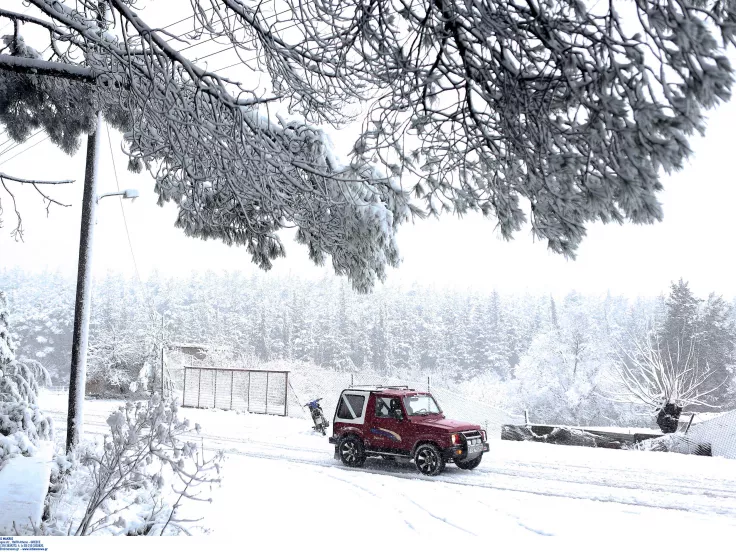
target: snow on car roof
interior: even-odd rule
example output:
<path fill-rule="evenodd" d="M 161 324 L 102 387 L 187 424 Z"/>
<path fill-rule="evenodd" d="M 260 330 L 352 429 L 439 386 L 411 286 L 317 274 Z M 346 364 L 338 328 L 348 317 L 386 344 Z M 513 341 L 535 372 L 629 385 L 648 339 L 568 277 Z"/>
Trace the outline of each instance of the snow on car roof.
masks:
<path fill-rule="evenodd" d="M 395 396 L 400 397 L 412 395 L 428 395 L 429 393 L 425 391 L 419 391 L 414 389 L 406 388 L 371 386 L 357 386 L 357 385 L 344 390 L 347 391 L 368 391 L 372 393 L 380 393 L 389 396 Z"/>

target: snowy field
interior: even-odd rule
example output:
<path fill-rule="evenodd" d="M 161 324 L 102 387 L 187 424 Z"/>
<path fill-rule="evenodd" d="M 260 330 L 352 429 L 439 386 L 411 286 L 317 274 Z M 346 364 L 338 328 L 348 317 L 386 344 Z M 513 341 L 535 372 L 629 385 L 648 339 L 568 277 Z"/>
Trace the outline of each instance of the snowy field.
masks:
<path fill-rule="evenodd" d="M 478 537 L 506 541 L 554 535 L 584 543 L 624 544 L 632 539 L 658 541 L 667 533 L 666 541 L 707 543 L 732 542 L 736 535 L 736 460 L 662 453 L 567 447 L 525 442 L 493 441 L 479 468 L 469 473 L 450 466 L 441 476 L 429 479 L 419 475 L 412 464 L 369 459 L 363 469 L 349 469 L 333 458 L 333 447 L 304 420 L 226 411 L 182 409 L 182 416 L 201 424 L 205 447 L 223 449 L 227 453 L 222 487 L 215 489 L 212 504 L 196 505 L 193 515 L 204 516 L 196 530 L 219 538 L 242 538 L 247 530 L 272 537 L 274 542 L 322 542 L 326 539 L 355 539 L 357 535 L 381 535 L 392 538 L 451 539 Z M 106 431 L 106 418 L 120 403 L 116 401 L 88 401 L 85 405 L 85 437 L 101 437 Z M 66 395 L 44 394 L 40 405 L 54 417 L 58 441 L 64 440 Z"/>

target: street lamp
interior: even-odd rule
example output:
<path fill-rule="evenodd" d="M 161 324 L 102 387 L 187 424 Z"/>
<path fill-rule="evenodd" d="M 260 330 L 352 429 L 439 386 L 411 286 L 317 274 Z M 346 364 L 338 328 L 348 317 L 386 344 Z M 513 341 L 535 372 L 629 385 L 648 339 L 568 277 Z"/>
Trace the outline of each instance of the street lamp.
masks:
<path fill-rule="evenodd" d="M 88 136 L 84 192 L 83 197 L 75 309 L 67 422 L 66 451 L 70 452 L 79 443 L 83 426 L 83 410 L 86 382 L 86 371 L 91 289 L 91 262 L 92 242 L 97 202 L 104 197 L 120 195 L 124 198 L 135 199 L 139 195 L 137 191 L 132 189 L 104 194 L 97 196 L 96 187 L 98 172 L 97 160 L 100 143 L 101 116 L 98 112 L 97 130 Z"/>
<path fill-rule="evenodd" d="M 123 191 L 111 192 L 100 195 L 97 198 L 97 203 L 101 199 L 105 197 L 112 196 L 121 196 L 125 199 L 130 199 L 134 200 L 139 197 L 138 191 L 134 189 L 127 189 Z"/>

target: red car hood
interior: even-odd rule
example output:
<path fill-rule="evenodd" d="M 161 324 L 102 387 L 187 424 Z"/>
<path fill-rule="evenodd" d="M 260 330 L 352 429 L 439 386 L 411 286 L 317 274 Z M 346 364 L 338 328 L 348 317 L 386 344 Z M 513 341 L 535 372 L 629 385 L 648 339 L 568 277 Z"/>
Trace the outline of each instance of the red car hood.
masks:
<path fill-rule="evenodd" d="M 448 431 L 456 431 L 479 430 L 482 428 L 478 425 L 472 424 L 465 422 L 458 421 L 445 418 L 428 418 L 417 416 L 412 417 L 412 422 L 418 425 L 428 426 Z"/>

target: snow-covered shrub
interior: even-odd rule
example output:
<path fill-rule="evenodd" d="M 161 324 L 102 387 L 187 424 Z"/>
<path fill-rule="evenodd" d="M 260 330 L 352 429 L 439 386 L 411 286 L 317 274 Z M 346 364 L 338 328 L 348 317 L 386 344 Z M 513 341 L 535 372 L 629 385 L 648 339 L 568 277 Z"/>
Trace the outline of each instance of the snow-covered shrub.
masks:
<path fill-rule="evenodd" d="M 101 444 L 81 446 L 71 455 L 58 458 L 52 474 L 52 487 L 47 512 L 51 529 L 81 536 L 106 532 L 121 535 L 139 534 L 160 535 L 187 532 L 177 515 L 183 500 L 209 500 L 200 496 L 202 486 L 209 487 L 219 481 L 219 468 L 223 455 L 219 451 L 206 460 L 200 447 L 192 440 L 188 420 L 179 420 L 176 402 L 164 401 L 156 394 L 145 402 L 130 402 L 111 413 L 107 420 L 110 431 Z M 72 515 L 75 508 L 81 513 L 81 517 Z"/>
<path fill-rule="evenodd" d="M 670 433 L 658 438 L 648 439 L 635 444 L 633 448 L 637 450 L 661 452 L 672 452 L 684 454 L 689 454 L 711 456 L 711 447 L 709 443 L 702 442 L 683 433 Z"/>
<path fill-rule="evenodd" d="M 0 291 L 0 466 L 8 459 L 19 454 L 30 456 L 35 452 L 38 441 L 51 439 L 53 434 L 51 419 L 43 414 L 37 406 L 37 395 L 40 384 L 50 385 L 50 378 L 44 367 L 36 361 L 27 359 L 15 359 L 15 345 L 10 335 L 7 305 L 4 293 Z"/>

